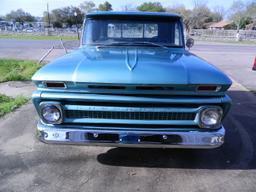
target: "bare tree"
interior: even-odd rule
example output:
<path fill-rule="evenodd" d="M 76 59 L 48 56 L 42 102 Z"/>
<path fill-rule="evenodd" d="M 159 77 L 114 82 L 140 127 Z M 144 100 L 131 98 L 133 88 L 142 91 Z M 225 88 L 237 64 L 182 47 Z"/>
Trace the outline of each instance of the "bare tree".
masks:
<path fill-rule="evenodd" d="M 197 2 L 190 15 L 190 24 L 192 28 L 196 28 L 197 29 L 201 28 L 205 28 L 205 24 L 213 21 L 212 13 L 210 9 L 208 8 L 207 4 L 206 4 L 201 1 L 200 2 L 200 3 Z"/>
<path fill-rule="evenodd" d="M 186 31 L 188 34 L 190 31 L 190 20 L 191 10 L 187 9 L 186 8 L 183 4 L 178 4 L 171 7 L 169 7 L 165 10 L 168 12 L 176 13 L 181 15 L 182 16 Z"/>
<path fill-rule="evenodd" d="M 235 1 L 234 1 L 230 8 L 230 13 L 229 17 L 231 21 L 232 20 L 235 24 L 237 28 L 238 31 L 241 27 L 242 22 L 243 20 L 246 16 L 246 7 L 243 1 L 239 0 Z"/>
<path fill-rule="evenodd" d="M 194 8 L 195 9 L 196 8 L 203 7 L 207 7 L 207 0 L 193 0 Z"/>
<path fill-rule="evenodd" d="M 223 20 L 224 17 L 226 12 L 224 7 L 222 6 L 215 6 L 213 9 L 213 21 L 215 21 L 215 22 Z"/>
<path fill-rule="evenodd" d="M 82 12 L 86 14 L 87 13 L 91 12 L 95 7 L 95 5 L 93 1 L 84 1 L 84 2 L 79 5 L 81 6 L 79 6 Z"/>
<path fill-rule="evenodd" d="M 248 4 L 247 6 L 247 10 L 246 13 L 247 11 L 247 16 L 251 17 L 254 22 L 256 22 L 256 0 L 255 1 Z"/>
<path fill-rule="evenodd" d="M 129 3 L 124 5 L 121 7 L 122 12 L 123 11 L 136 11 L 136 8 L 133 4 Z"/>

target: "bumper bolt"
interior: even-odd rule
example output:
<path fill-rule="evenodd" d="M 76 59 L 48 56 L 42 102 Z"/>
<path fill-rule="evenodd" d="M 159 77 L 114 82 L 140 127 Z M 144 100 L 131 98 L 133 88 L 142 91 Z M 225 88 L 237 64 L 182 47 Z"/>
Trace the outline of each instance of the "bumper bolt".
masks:
<path fill-rule="evenodd" d="M 59 133 L 53 133 L 53 137 L 58 138 L 59 137 Z"/>
<path fill-rule="evenodd" d="M 163 135 L 162 137 L 165 141 L 168 137 L 167 135 Z"/>

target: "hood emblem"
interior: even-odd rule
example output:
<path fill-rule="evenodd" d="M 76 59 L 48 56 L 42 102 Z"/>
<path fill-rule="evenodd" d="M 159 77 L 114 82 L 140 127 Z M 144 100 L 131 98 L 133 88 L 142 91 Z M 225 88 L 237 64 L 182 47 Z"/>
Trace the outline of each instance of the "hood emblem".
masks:
<path fill-rule="evenodd" d="M 135 49 L 134 60 L 133 62 L 130 62 L 130 57 L 132 56 L 129 56 L 133 54 L 129 53 L 128 48 L 126 51 L 126 64 L 129 70 L 132 71 L 133 71 L 133 70 L 137 64 L 138 62 L 138 51 L 139 50 Z"/>

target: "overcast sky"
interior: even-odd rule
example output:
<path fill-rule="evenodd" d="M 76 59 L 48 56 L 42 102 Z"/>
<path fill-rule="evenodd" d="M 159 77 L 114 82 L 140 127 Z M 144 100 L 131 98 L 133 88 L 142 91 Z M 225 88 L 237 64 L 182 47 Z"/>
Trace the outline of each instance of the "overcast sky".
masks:
<path fill-rule="evenodd" d="M 46 10 L 47 1 L 49 4 L 50 10 L 67 6 L 79 6 L 81 2 L 85 1 L 83 0 L 74 0 L 70 1 L 66 0 L 0 0 L 0 15 L 4 15 L 12 10 L 16 10 L 20 8 L 21 8 L 27 12 L 28 12 L 35 16 L 42 16 L 44 11 Z M 147 1 L 156 2 L 161 2 L 163 6 L 171 6 L 177 4 L 183 4 L 188 8 L 192 8 L 194 0 L 108 0 L 112 5 L 114 10 L 122 10 L 122 7 L 126 4 L 130 4 L 134 6 L 136 6 L 144 2 L 149 2 Z M 210 8 L 214 8 L 216 6 L 222 6 L 227 9 L 232 4 L 233 0 L 203 0 L 201 1 L 206 1 L 208 5 Z M 106 1 L 107 0 L 94 0 L 93 2 L 97 5 Z M 244 2 L 249 2 L 253 0 L 251 0 L 244 0 Z"/>

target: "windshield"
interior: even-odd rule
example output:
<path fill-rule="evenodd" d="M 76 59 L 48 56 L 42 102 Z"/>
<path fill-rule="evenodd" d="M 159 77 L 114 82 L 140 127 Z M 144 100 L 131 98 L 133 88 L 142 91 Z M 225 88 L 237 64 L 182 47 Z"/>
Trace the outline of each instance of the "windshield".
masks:
<path fill-rule="evenodd" d="M 84 31 L 83 42 L 84 45 L 127 45 L 128 42 L 130 46 L 131 45 L 155 46 L 176 47 L 183 47 L 182 35 L 182 31 L 180 21 L 165 21 L 131 20 L 114 20 L 92 19 L 88 19 L 86 23 Z"/>

